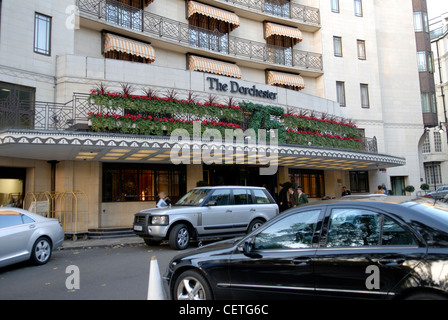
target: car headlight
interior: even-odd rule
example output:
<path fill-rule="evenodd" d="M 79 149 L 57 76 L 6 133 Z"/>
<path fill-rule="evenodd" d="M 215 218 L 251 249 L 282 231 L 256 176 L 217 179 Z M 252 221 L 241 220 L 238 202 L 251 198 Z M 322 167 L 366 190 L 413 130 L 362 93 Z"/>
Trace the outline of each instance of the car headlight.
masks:
<path fill-rule="evenodd" d="M 151 220 L 151 224 L 154 225 L 168 225 L 169 223 L 169 217 L 167 216 L 153 216 Z"/>

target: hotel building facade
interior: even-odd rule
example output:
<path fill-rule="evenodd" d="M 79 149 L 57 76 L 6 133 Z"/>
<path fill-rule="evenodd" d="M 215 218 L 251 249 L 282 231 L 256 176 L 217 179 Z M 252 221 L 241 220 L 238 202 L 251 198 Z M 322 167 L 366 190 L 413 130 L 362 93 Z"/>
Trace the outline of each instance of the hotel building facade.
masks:
<path fill-rule="evenodd" d="M 426 11 L 425 1 L 295 0 L 50 0 L 44 1 L 2 0 L 0 4 L 0 189 L 5 204 L 12 200 L 26 208 L 47 201 L 49 214 L 59 216 L 71 210 L 87 213 L 85 228 L 131 227 L 134 212 L 153 206 L 161 190 L 174 200 L 201 181 L 211 185 L 265 185 L 275 194 L 279 183 L 289 182 L 302 186 L 310 198 L 339 197 L 344 185 L 354 193 L 372 193 L 380 183 L 397 195 L 402 195 L 406 186 L 413 185 L 418 189 L 425 177 L 422 153 L 426 126 L 432 121 L 435 110 L 422 108 L 421 80 L 417 60 L 418 33 L 415 28 L 415 12 Z M 245 135 L 225 141 L 225 129 L 265 129 L 269 136 L 265 145 L 260 137 Z M 205 130 L 218 127 L 223 139 L 204 139 Z M 173 139 L 171 132 L 176 128 L 192 134 L 188 140 Z M 183 161 L 172 163 L 175 148 L 185 151 Z M 276 165 L 275 174 L 261 175 L 258 169 Z M 194 120 L 200 121 L 199 131 L 190 128 Z M 227 153 L 232 160 L 217 161 Z"/>

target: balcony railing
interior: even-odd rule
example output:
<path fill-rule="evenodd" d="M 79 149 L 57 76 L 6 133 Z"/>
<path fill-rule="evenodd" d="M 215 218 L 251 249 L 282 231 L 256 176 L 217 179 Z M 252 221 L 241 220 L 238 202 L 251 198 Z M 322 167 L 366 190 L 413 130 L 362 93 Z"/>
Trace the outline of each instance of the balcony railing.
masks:
<path fill-rule="evenodd" d="M 172 42 L 189 47 L 193 47 L 260 62 L 298 68 L 316 72 L 323 72 L 322 55 L 294 49 L 271 45 L 237 37 L 226 34 L 197 27 L 135 8 L 114 0 L 76 0 L 81 15 L 94 18 L 122 27 L 146 34 L 151 37 L 156 37 L 162 40 Z"/>
<path fill-rule="evenodd" d="M 286 18 L 299 22 L 304 23 L 312 24 L 317 26 L 320 25 L 320 13 L 318 8 L 303 5 L 283 0 L 268 0 L 270 1 L 262 0 L 221 0 L 233 4 L 263 13 Z"/>

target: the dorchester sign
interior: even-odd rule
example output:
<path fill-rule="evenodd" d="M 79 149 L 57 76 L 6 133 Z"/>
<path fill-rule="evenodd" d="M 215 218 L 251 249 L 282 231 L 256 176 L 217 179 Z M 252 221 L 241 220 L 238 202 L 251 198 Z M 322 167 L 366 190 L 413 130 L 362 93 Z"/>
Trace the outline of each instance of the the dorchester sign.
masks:
<path fill-rule="evenodd" d="M 260 90 L 254 85 L 251 87 L 246 87 L 241 85 L 235 81 L 231 81 L 227 83 L 220 82 L 218 78 L 208 77 L 206 79 L 209 83 L 209 89 L 223 92 L 238 93 L 245 95 L 249 95 L 255 97 L 257 97 L 274 100 L 277 98 L 277 93 L 266 90 Z"/>

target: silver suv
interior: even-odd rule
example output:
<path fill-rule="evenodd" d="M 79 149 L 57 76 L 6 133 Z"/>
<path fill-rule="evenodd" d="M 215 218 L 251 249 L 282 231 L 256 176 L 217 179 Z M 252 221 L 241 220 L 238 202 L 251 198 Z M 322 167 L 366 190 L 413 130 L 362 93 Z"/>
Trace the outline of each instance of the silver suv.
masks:
<path fill-rule="evenodd" d="M 268 220 L 279 214 L 279 209 L 273 198 L 265 188 L 257 187 L 231 186 L 221 186 L 219 187 L 201 187 L 193 189 L 186 194 L 173 206 L 169 208 L 163 208 L 143 210 L 135 215 L 133 227 L 134 233 L 143 238 L 148 245 L 156 244 L 167 239 L 172 249 L 182 250 L 188 247 L 190 239 L 220 238 L 244 235 L 259 227 Z"/>

